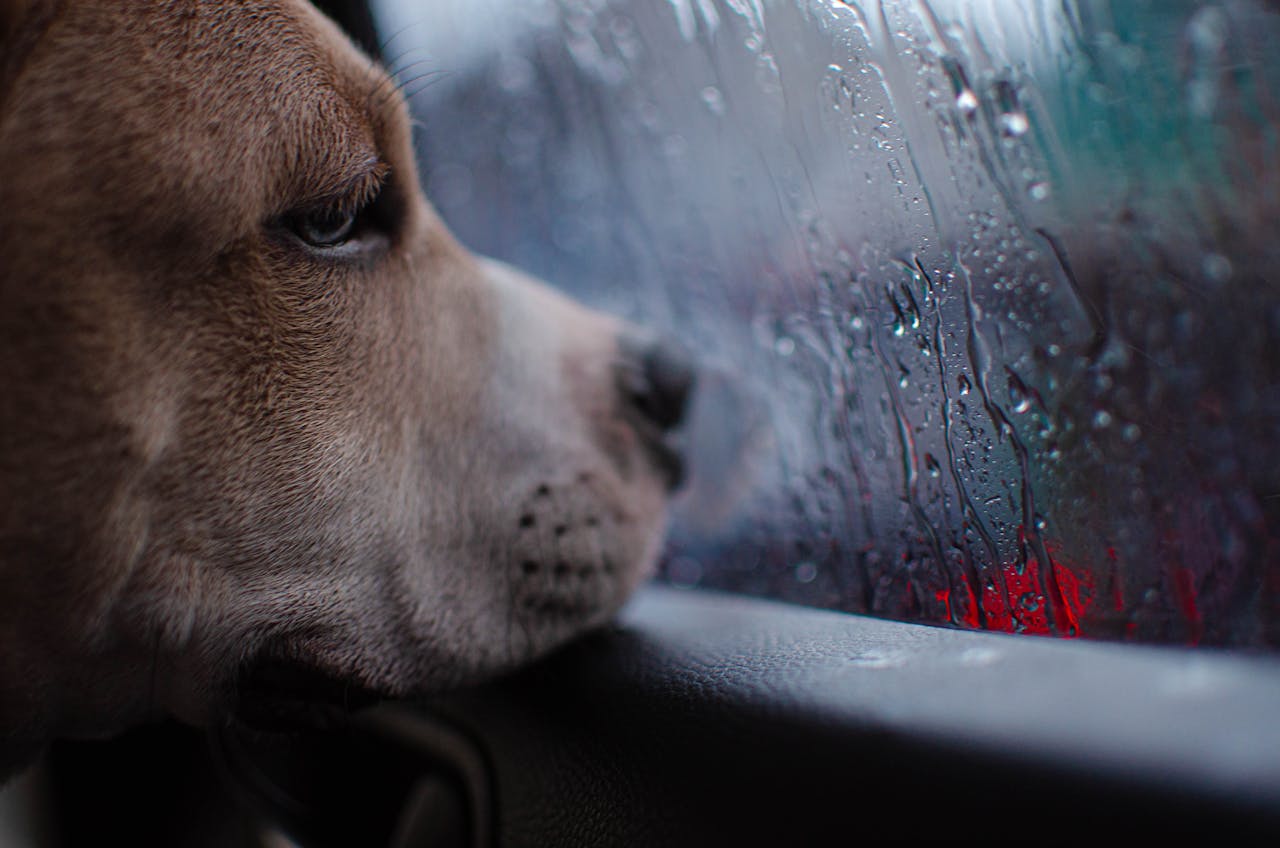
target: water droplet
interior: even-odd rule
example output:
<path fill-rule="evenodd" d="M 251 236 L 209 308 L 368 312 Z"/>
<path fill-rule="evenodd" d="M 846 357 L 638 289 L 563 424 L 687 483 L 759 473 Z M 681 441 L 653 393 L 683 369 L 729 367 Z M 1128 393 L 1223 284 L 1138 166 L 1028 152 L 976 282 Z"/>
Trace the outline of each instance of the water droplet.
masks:
<path fill-rule="evenodd" d="M 703 576 L 703 567 L 699 561 L 690 557 L 676 557 L 669 562 L 666 569 L 667 579 L 675 586 L 687 588 L 695 586 L 700 582 Z"/>
<path fill-rule="evenodd" d="M 788 357 L 794 353 L 796 345 L 794 339 L 787 336 L 779 336 L 776 340 L 774 345 L 775 351 L 779 356 Z"/>
<path fill-rule="evenodd" d="M 959 112 L 966 117 L 971 116 L 978 108 L 979 102 L 970 85 L 963 65 L 953 56 L 944 56 L 941 61 L 942 67 L 950 83 L 956 106 Z"/>
<path fill-rule="evenodd" d="M 1028 194 L 1032 200 L 1038 201 L 1042 201 L 1048 198 L 1051 192 L 1049 184 L 1043 181 L 1034 181 L 1028 187 Z"/>
<path fill-rule="evenodd" d="M 1123 428 L 1121 434 L 1125 441 L 1132 443 L 1136 442 L 1141 436 L 1141 428 L 1136 424 L 1130 423 Z"/>
<path fill-rule="evenodd" d="M 1218 102 L 1219 95 L 1218 88 L 1213 79 L 1194 79 L 1188 83 L 1187 88 L 1190 110 L 1197 118 L 1208 119 L 1212 117 Z"/>
<path fill-rule="evenodd" d="M 925 466 L 929 475 L 934 478 L 938 478 L 941 473 L 940 465 L 937 459 L 930 453 L 925 453 Z"/>
<path fill-rule="evenodd" d="M 1025 113 L 1018 111 L 1002 113 L 1000 119 L 1000 127 L 1003 134 L 1012 137 L 1019 137 L 1025 134 L 1029 128 L 1029 121 Z"/>
<path fill-rule="evenodd" d="M 1014 414 L 1025 414 L 1031 407 L 1030 391 L 1016 374 L 1009 372 L 1007 387 Z"/>
<path fill-rule="evenodd" d="M 710 112 L 717 117 L 722 116 L 725 112 L 725 104 L 723 96 L 719 88 L 713 85 L 704 87 L 700 93 L 701 100 Z"/>
<path fill-rule="evenodd" d="M 1202 261 L 1202 269 L 1207 279 L 1214 284 L 1221 284 L 1227 282 L 1231 277 L 1233 269 L 1232 264 L 1228 258 L 1218 253 L 1212 252 L 1205 255 Z"/>
<path fill-rule="evenodd" d="M 1110 426 L 1113 420 L 1112 414 L 1105 410 L 1098 410 L 1093 417 L 1093 426 L 1097 429 L 1104 429 Z"/>
<path fill-rule="evenodd" d="M 1188 40 L 1195 50 L 1203 54 L 1214 54 L 1221 50 L 1225 44 L 1229 33 L 1228 22 L 1221 9 L 1213 7 L 1206 7 L 1194 14 L 1188 22 L 1186 29 Z"/>
<path fill-rule="evenodd" d="M 968 395 L 972 387 L 969 380 L 965 374 L 962 373 L 957 376 L 957 383 L 960 395 Z"/>
<path fill-rule="evenodd" d="M 806 561 L 798 564 L 795 568 L 795 578 L 799 583 L 804 584 L 810 583 L 816 578 L 818 571 L 817 567 L 814 563 Z"/>

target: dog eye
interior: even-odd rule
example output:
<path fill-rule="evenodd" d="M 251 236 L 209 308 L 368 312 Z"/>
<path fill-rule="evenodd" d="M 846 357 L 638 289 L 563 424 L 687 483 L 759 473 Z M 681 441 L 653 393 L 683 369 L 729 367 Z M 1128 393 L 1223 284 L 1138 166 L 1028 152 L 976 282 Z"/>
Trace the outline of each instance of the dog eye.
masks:
<path fill-rule="evenodd" d="M 315 259 L 325 261 L 373 256 L 389 246 L 398 226 L 400 203 L 399 194 L 388 180 L 390 170 L 380 164 L 377 169 L 370 171 L 364 179 L 338 195 L 300 205 L 275 220 L 270 229 L 306 248 Z"/>
<path fill-rule="evenodd" d="M 328 209 L 309 212 L 298 216 L 292 221 L 292 228 L 297 237 L 310 246 L 318 248 L 331 248 L 340 246 L 348 242 L 355 233 L 359 212 L 336 209 Z"/>

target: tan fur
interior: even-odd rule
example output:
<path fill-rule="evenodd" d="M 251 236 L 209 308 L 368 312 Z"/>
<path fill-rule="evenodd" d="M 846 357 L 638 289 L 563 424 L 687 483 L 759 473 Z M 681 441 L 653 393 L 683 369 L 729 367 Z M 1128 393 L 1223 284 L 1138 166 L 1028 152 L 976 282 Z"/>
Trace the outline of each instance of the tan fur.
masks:
<path fill-rule="evenodd" d="M 612 369 L 619 326 L 502 267 L 473 258 L 452 239 L 418 190 L 405 108 L 391 82 L 302 0 L 211 2 L 0 0 L 5 79 L 0 82 L 0 634 L 0 763 L 60 734 L 99 734 L 167 713 L 195 722 L 217 721 L 235 697 L 236 676 L 250 657 L 284 657 L 386 695 L 408 695 L 466 682 L 535 656 L 608 617 L 651 566 L 662 528 L 665 487 L 619 412 Z M 274 237 L 267 223 L 342 184 L 381 158 L 395 222 L 388 248 L 373 261 L 318 262 Z"/>

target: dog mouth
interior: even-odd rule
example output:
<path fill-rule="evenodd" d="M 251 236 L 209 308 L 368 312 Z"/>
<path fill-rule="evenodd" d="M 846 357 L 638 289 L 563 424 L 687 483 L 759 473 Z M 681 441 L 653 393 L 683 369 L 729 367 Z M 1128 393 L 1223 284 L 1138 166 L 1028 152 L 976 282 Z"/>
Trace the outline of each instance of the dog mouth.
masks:
<path fill-rule="evenodd" d="M 298 661 L 263 656 L 249 662 L 237 678 L 231 713 L 237 722 L 256 731 L 285 731 L 301 729 L 329 729 L 344 726 L 352 712 L 372 705 L 381 699 L 378 694 L 351 681 Z"/>

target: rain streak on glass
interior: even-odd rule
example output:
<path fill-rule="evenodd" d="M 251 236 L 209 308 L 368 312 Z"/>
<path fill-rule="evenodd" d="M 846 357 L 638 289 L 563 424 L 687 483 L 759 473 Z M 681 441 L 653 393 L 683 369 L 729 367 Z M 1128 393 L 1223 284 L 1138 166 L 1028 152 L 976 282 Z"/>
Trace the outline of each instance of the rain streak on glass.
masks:
<path fill-rule="evenodd" d="M 426 187 L 447 221 L 470 247 L 530 269 L 590 303 L 683 338 L 706 366 L 692 424 L 692 476 L 675 509 L 664 579 L 893 618 L 1024 633 L 1271 648 L 1280 647 L 1280 353 L 1280 238 L 1280 11 L 1273 2 L 1164 0 L 672 0 L 649 3 L 576 0 L 381 2 L 391 66 L 407 80 L 427 71 L 447 71 L 413 94 Z"/>

